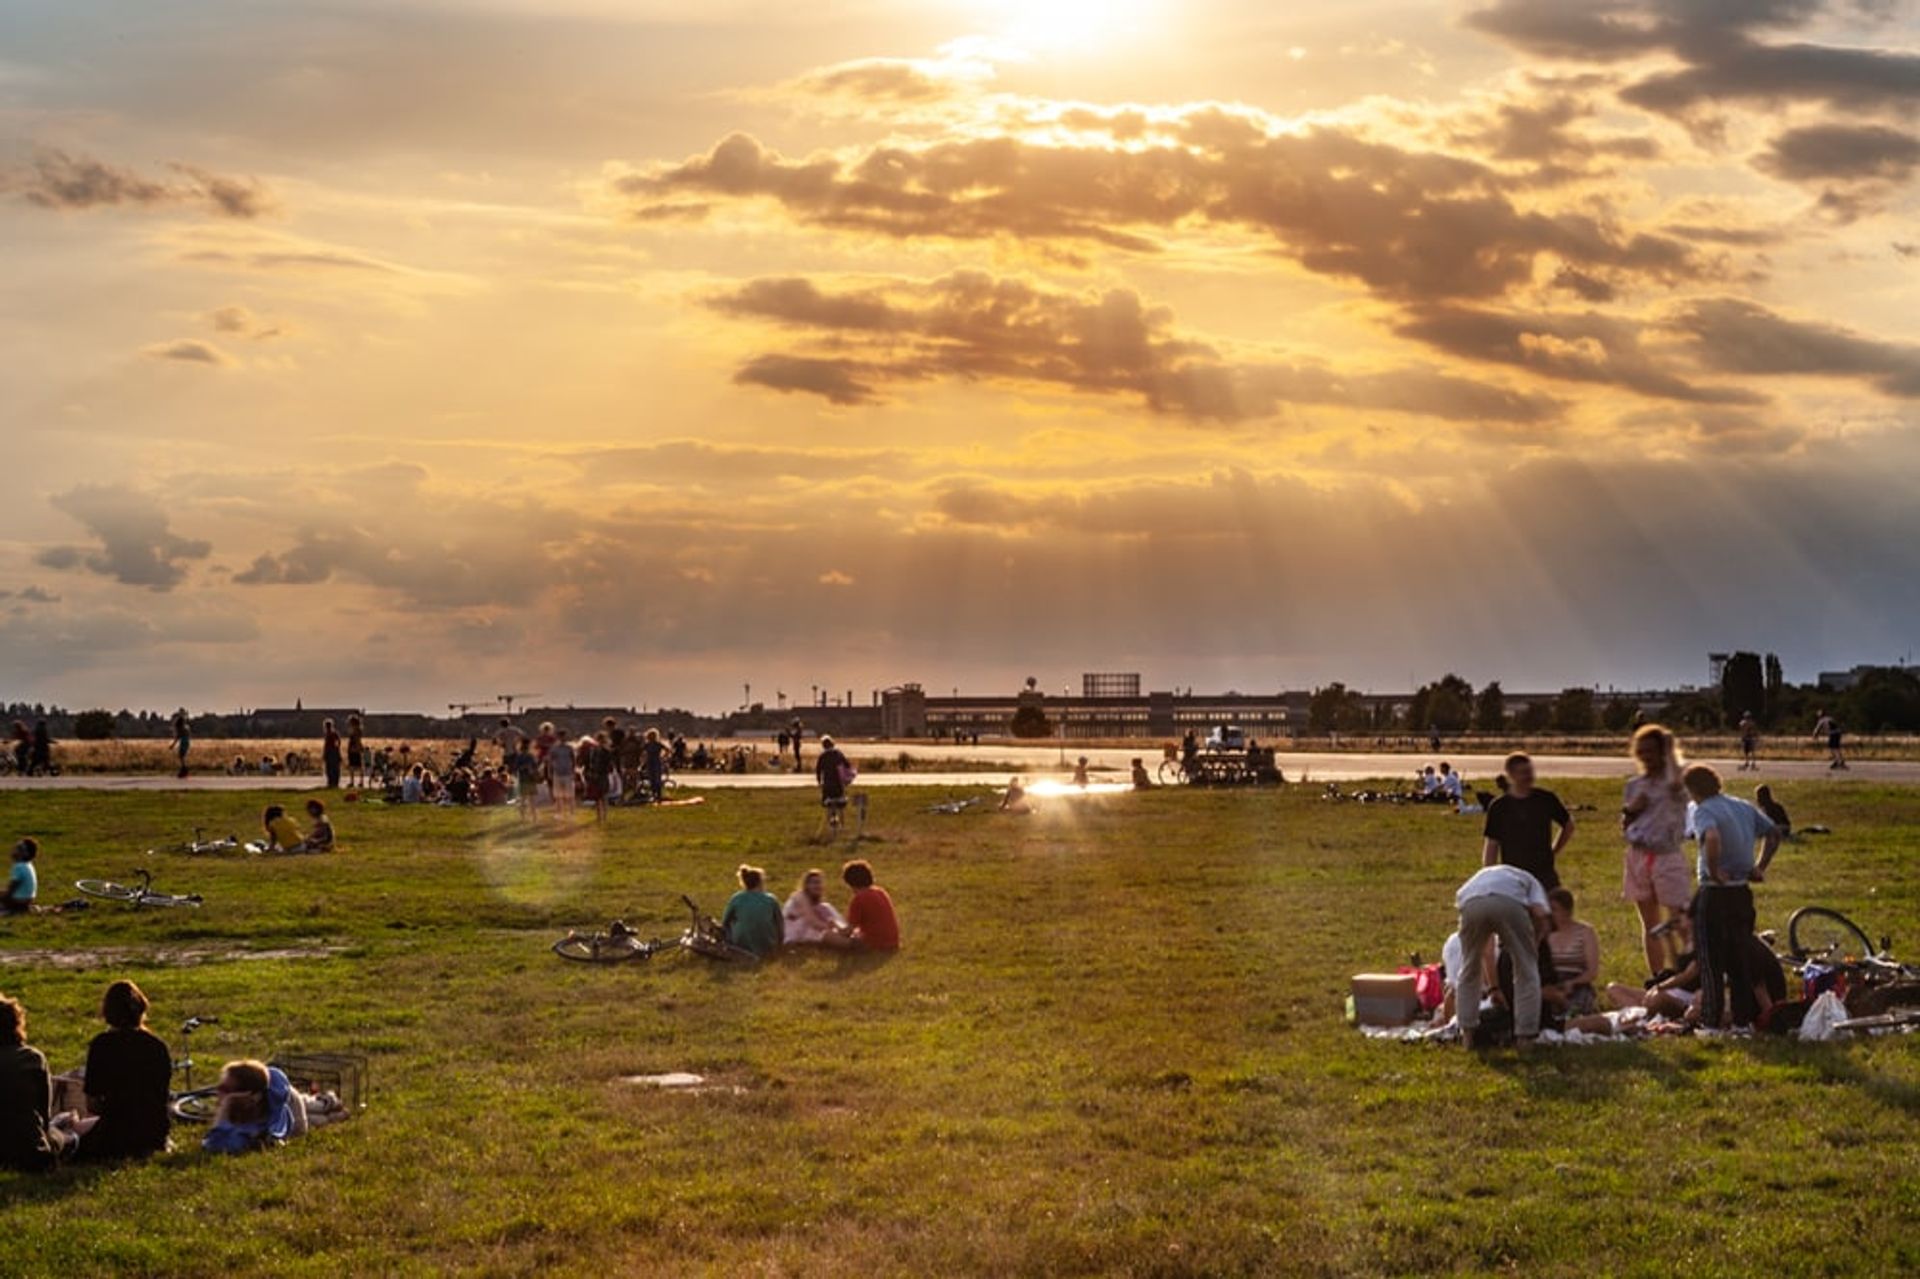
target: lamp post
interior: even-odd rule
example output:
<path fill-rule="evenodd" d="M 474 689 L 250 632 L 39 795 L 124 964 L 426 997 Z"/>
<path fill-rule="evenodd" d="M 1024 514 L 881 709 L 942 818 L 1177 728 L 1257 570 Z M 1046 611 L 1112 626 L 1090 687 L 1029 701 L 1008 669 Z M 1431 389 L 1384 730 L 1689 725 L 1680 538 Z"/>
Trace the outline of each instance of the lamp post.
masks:
<path fill-rule="evenodd" d="M 1060 713 L 1059 764 L 1063 770 L 1067 764 L 1066 744 L 1067 734 L 1067 718 L 1068 710 L 1066 702 L 1071 693 L 1070 686 L 1063 688 L 1063 698 Z"/>

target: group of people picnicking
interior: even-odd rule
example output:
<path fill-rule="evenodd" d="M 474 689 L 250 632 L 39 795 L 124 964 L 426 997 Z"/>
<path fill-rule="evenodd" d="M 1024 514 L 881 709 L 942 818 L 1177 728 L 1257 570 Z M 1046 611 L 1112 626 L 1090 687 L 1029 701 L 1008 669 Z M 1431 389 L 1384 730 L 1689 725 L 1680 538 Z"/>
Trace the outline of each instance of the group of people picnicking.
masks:
<path fill-rule="evenodd" d="M 886 890 L 878 885 L 869 862 L 858 858 L 843 865 L 840 879 L 852 892 L 844 914 L 827 897 L 825 873 L 818 868 L 807 870 L 784 904 L 767 889 L 764 870 L 744 863 L 737 870 L 738 889 L 728 901 L 720 921 L 731 944 L 764 959 L 785 948 L 818 947 L 833 950 L 890 953 L 900 949 L 900 929 L 893 902 Z"/>
<path fill-rule="evenodd" d="M 1557 859 L 1575 833 L 1576 820 L 1556 795 L 1537 785 L 1532 760 L 1518 753 L 1504 761 L 1505 792 L 1486 805 L 1481 866 L 1456 892 L 1459 927 L 1442 951 L 1451 1011 L 1467 1044 L 1483 1047 L 1495 1037 L 1492 1026 L 1483 1035 L 1483 997 L 1520 1046 L 1530 1045 L 1544 1028 L 1615 1034 L 1629 1008 L 1712 1030 L 1761 1028 L 1786 993 L 1785 975 L 1774 953 L 1756 936 L 1753 892 L 1792 826 L 1784 809 L 1763 785 L 1758 806 L 1726 794 L 1720 775 L 1708 765 L 1686 765 L 1673 732 L 1647 724 L 1631 739 L 1637 774 L 1627 782 L 1620 817 L 1625 846 L 1621 895 L 1637 909 L 1648 978 L 1639 984 L 1612 982 L 1604 990 L 1613 1015 L 1601 1007 L 1598 934 L 1575 915 L 1575 895 L 1561 883 Z M 1697 850 L 1691 866 L 1682 848 L 1689 840 Z"/>
<path fill-rule="evenodd" d="M 43 1053 L 28 1041 L 26 1009 L 16 1000 L 0 994 L 0 1167 L 22 1171 L 48 1171 L 65 1162 L 116 1162 L 148 1158 L 171 1149 L 171 1082 L 175 1064 L 167 1044 L 148 1027 L 149 1000 L 135 983 L 121 979 L 107 986 L 100 1011 L 107 1028 L 91 1040 L 83 1070 L 73 1075 L 53 1076 Z M 308 1132 L 310 1106 L 326 1110 L 338 1103 L 331 1098 L 306 1098 L 279 1068 L 251 1059 L 227 1062 L 218 1080 L 216 1111 L 200 1145 L 209 1153 L 235 1154 L 275 1147 Z M 55 1109 L 56 1085 L 66 1085 L 61 1094 L 85 1099 L 82 1106 Z"/>

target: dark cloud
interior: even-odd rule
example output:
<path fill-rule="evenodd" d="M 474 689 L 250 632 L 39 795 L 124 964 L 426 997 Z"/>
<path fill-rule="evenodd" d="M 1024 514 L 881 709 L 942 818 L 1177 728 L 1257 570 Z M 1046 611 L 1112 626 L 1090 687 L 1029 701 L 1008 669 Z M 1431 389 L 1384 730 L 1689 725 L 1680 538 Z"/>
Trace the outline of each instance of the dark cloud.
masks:
<path fill-rule="evenodd" d="M 1494 296 L 1530 280 L 1539 259 L 1556 258 L 1592 275 L 1666 281 L 1711 277 L 1718 267 L 1679 239 L 1626 229 L 1588 211 L 1543 212 L 1519 207 L 1507 193 L 1514 180 L 1486 165 L 1455 155 L 1404 149 L 1330 127 L 1274 134 L 1241 113 L 1199 108 L 1163 125 L 1163 134 L 1133 146 L 1045 144 L 1006 137 L 876 147 L 859 156 L 789 160 L 743 134 L 731 135 L 702 157 L 611 178 L 612 190 L 641 215 L 693 201 L 770 199 L 803 224 L 893 237 L 1018 238 L 1028 242 L 1083 241 L 1143 254 L 1160 247 L 1149 235 L 1197 222 L 1271 235 L 1283 252 L 1313 272 L 1356 278 L 1381 295 L 1404 299 Z"/>
<path fill-rule="evenodd" d="M 141 353 L 149 358 L 162 360 L 204 364 L 218 367 L 231 366 L 234 362 L 231 357 L 214 345 L 197 339 L 181 339 L 173 341 L 155 344 L 142 348 Z"/>
<path fill-rule="evenodd" d="M 1755 166 L 1783 180 L 1824 185 L 1818 204 L 1822 211 L 1839 221 L 1849 221 L 1881 208 L 1920 168 L 1920 137 L 1878 124 L 1823 124 L 1790 129 L 1775 137 L 1755 160 Z"/>
<path fill-rule="evenodd" d="M 83 524 L 99 542 L 98 550 L 57 546 L 40 552 L 36 561 L 46 567 L 66 570 L 82 568 L 122 583 L 167 592 L 186 578 L 186 562 L 204 559 L 212 552 L 209 542 L 180 537 L 172 532 L 167 512 L 153 496 L 120 485 L 84 485 L 49 499 L 54 507 Z"/>
<path fill-rule="evenodd" d="M 1200 420 L 1228 421 L 1271 415 L 1289 404 L 1340 405 L 1463 420 L 1538 423 L 1556 415 L 1556 401 L 1417 367 L 1383 371 L 1342 371 L 1314 361 L 1229 356 L 1212 343 L 1180 331 L 1171 312 L 1124 288 L 1080 295 L 1050 291 L 1030 282 L 964 271 L 929 281 L 897 280 L 829 293 L 804 277 L 757 279 L 710 300 L 718 311 L 810 334 L 824 348 L 818 353 L 761 355 L 748 363 L 737 380 L 787 391 L 807 391 L 847 405 L 870 402 L 881 384 L 943 378 L 1057 386 L 1080 392 L 1134 397 L 1150 410 Z"/>
<path fill-rule="evenodd" d="M 1766 36 L 1803 26 L 1822 16 L 1847 9 L 1870 14 L 1877 6 L 1843 5 L 1830 0 L 1500 0 L 1467 16 L 1467 25 L 1544 58 L 1609 63 L 1664 52 L 1683 63 L 1678 69 L 1652 73 L 1624 87 L 1622 100 L 1652 111 L 1680 115 L 1702 105 L 1726 102 L 1812 101 L 1847 110 L 1905 109 L 1920 104 L 1920 56 L 1901 51 L 1768 40 Z"/>
<path fill-rule="evenodd" d="M 1610 134 L 1598 135 L 1582 127 L 1598 113 L 1585 95 L 1551 87 L 1503 100 L 1448 133 L 1454 145 L 1469 147 L 1498 162 L 1529 164 L 1536 179 L 1545 182 L 1562 181 L 1604 173 L 1613 160 L 1650 160 L 1658 157 L 1661 149 L 1652 138 L 1641 135 Z"/>
<path fill-rule="evenodd" d="M 191 165 L 175 164 L 170 167 L 177 177 L 166 181 L 90 158 L 50 148 L 38 151 L 28 165 L 0 178 L 0 188 L 17 192 L 25 201 L 48 209 L 77 210 L 127 205 L 142 207 L 199 205 L 218 216 L 254 220 L 273 207 L 269 193 L 256 180 L 219 175 Z"/>
<path fill-rule="evenodd" d="M 1616 386 L 1645 396 L 1698 404 L 1755 405 L 1766 403 L 1766 396 L 1742 388 L 1697 384 L 1686 379 L 1643 346 L 1644 328 L 1638 322 L 1590 311 L 1577 314 L 1534 314 L 1445 306 L 1417 309 L 1399 324 L 1397 332 L 1462 357 L 1514 366 L 1549 378 Z"/>
<path fill-rule="evenodd" d="M 1880 341 L 1834 325 L 1788 319 L 1747 300 L 1724 298 L 1688 303 L 1670 323 L 1670 327 L 1686 339 L 1694 355 L 1703 366 L 1720 372 L 1750 376 L 1805 375 L 1863 379 L 1884 394 L 1901 398 L 1920 398 L 1920 346 Z"/>

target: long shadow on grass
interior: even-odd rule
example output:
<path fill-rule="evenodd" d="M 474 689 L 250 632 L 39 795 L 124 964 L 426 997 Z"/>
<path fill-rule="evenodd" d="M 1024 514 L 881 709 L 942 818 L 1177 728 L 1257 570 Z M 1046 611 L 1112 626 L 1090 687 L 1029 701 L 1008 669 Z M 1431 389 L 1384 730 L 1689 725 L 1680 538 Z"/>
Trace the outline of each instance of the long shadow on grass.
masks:
<path fill-rule="evenodd" d="M 1718 1053 L 1700 1051 L 1656 1052 L 1651 1042 L 1639 1040 L 1574 1048 L 1544 1048 L 1525 1058 L 1503 1054 L 1488 1058 L 1487 1065 L 1512 1079 L 1531 1094 L 1548 1099 L 1578 1099 L 1604 1094 L 1646 1078 L 1673 1092 L 1694 1088 L 1692 1076 L 1711 1067 Z M 1805 1070 L 1818 1071 L 1821 1081 L 1856 1087 L 1877 1102 L 1909 1114 L 1920 1114 L 1920 1086 L 1869 1070 L 1845 1044 L 1806 1044 L 1764 1040 L 1721 1045 L 1718 1051 L 1741 1052 L 1784 1073 Z"/>

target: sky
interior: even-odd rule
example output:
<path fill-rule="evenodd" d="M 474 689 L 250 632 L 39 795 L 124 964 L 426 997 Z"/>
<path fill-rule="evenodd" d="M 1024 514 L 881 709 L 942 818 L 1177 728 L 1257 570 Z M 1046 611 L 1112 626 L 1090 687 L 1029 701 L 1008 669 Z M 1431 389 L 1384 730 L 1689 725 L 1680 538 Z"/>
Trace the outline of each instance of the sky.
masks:
<path fill-rule="evenodd" d="M 988 693 L 1118 669 L 1164 689 L 1405 688 L 1448 671 L 1518 689 L 1701 682 L 1709 649 L 1777 650 L 1792 676 L 1907 655 L 1920 637 L 1920 200 L 1920 14 L 1908 0 L 1112 0 L 704 0 L 16 0 L 0 9 L 0 452 L 11 475 L 0 544 L 0 700 L 222 709 L 293 703 L 435 710 L 512 691 L 551 703 L 723 707 L 919 683 Z"/>

